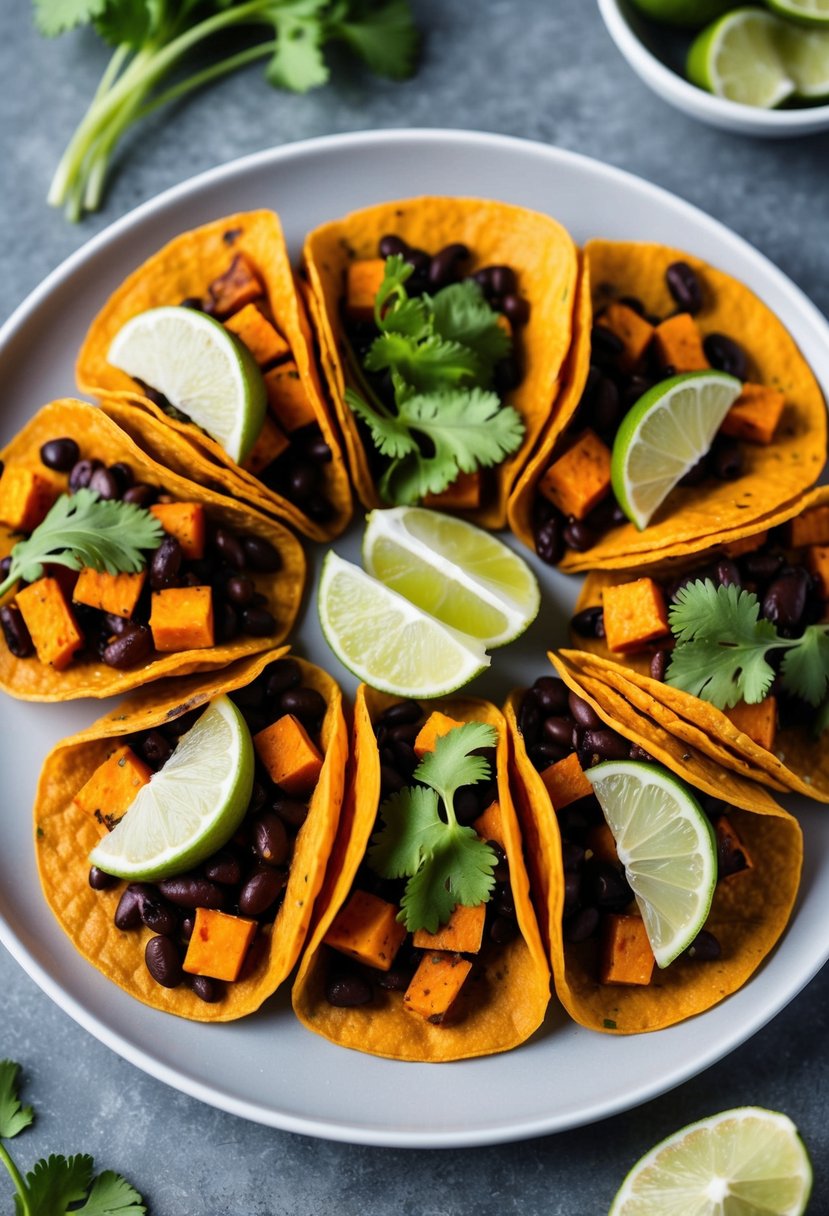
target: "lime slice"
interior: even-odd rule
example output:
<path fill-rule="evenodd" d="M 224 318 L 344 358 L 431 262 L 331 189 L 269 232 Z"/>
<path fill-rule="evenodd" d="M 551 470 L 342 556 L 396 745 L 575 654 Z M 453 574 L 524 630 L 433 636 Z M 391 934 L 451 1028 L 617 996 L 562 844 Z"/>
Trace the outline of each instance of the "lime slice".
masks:
<path fill-rule="evenodd" d="M 726 1111 L 687 1126 L 655 1147 L 634 1166 L 614 1200 L 608 1216 L 803 1216 L 812 1186 L 812 1171 L 808 1155 L 792 1121 L 787 1116 L 758 1107 L 746 1107 Z"/>
<path fill-rule="evenodd" d="M 782 16 L 803 24 L 814 26 L 829 26 L 829 0 L 766 0 L 767 6 Z"/>
<path fill-rule="evenodd" d="M 634 7 L 653 19 L 663 23 L 692 29 L 701 27 L 735 6 L 734 0 L 632 0 Z"/>
<path fill-rule="evenodd" d="M 778 48 L 781 23 L 773 14 L 756 8 L 743 7 L 727 14 L 701 32 L 691 45 L 686 66 L 688 77 L 695 84 L 720 97 L 742 104 L 768 109 L 776 107 L 793 94 L 795 87 Z"/>
<path fill-rule="evenodd" d="M 700 931 L 708 915 L 717 879 L 717 853 L 713 828 L 695 798 L 682 783 L 659 765 L 635 761 L 606 761 L 586 771 L 616 843 L 617 852 L 639 907 L 658 967 L 664 968 L 688 947 Z"/>
<path fill-rule="evenodd" d="M 218 442 L 236 463 L 240 463 L 254 444 L 264 422 L 266 406 L 266 393 L 262 374 L 248 349 L 220 323 L 207 315 L 185 307 L 169 306 L 152 309 L 135 316 L 122 327 L 111 344 L 107 357 L 111 364 L 163 394 L 176 409 L 180 410 Z"/>
<path fill-rule="evenodd" d="M 489 533 L 461 519 L 423 508 L 407 506 L 370 512 L 363 542 L 363 563 L 368 573 L 441 621 L 477 639 L 489 649 L 501 646 L 517 638 L 536 617 L 541 603 L 537 580 L 524 560 Z"/>
<path fill-rule="evenodd" d="M 829 25 L 823 30 L 805 28 L 786 23 L 781 27 L 779 48 L 788 72 L 795 84 L 798 97 L 814 101 L 829 97 Z M 829 13 L 829 0 L 827 0 L 827 13 Z"/>
<path fill-rule="evenodd" d="M 611 480 L 616 499 L 629 519 L 641 530 L 645 528 L 656 510 L 684 475 L 707 453 L 726 414 L 741 390 L 741 382 L 734 377 L 717 371 L 700 371 L 672 377 L 655 385 L 640 398 L 624 417 L 614 440 L 611 467 Z"/>
<path fill-rule="evenodd" d="M 252 790 L 254 774 L 254 754 L 250 733 L 242 714 L 230 699 L 223 695 L 212 702 L 190 730 L 182 736 L 169 760 L 141 789 L 119 823 L 88 855 L 91 863 L 108 873 L 131 880 L 153 880 L 179 874 L 206 859 L 231 837 L 246 813 Z"/>
<path fill-rule="evenodd" d="M 490 664 L 483 646 L 473 638 L 445 625 L 330 550 L 323 563 L 318 594 L 318 610 L 324 636 L 339 660 L 363 681 L 380 690 L 412 698 L 430 698 L 444 695 L 466 684 Z"/>

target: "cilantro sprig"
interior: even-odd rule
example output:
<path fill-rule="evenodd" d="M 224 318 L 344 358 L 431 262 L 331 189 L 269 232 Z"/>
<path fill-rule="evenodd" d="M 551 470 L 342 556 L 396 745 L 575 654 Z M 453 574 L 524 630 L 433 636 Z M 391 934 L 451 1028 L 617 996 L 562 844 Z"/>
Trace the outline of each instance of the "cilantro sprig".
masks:
<path fill-rule="evenodd" d="M 379 876 L 390 879 L 408 878 L 398 918 L 411 933 L 421 928 L 433 933 L 448 920 L 456 904 L 472 906 L 487 902 L 494 886 L 494 869 L 498 860 L 493 850 L 472 828 L 458 824 L 454 809 L 454 796 L 461 787 L 490 779 L 490 766 L 485 757 L 472 754 L 478 749 L 494 746 L 498 738 L 494 728 L 482 723 L 468 723 L 439 738 L 433 751 L 422 758 L 412 777 L 423 784 L 408 787 L 390 796 L 379 808 L 383 826 L 373 837 L 368 852 L 368 864 Z M 446 820 L 439 815 L 442 803 Z"/>
<path fill-rule="evenodd" d="M 760 604 L 757 595 L 733 585 L 717 586 L 711 579 L 697 580 L 680 590 L 669 614 L 669 624 L 677 642 L 665 677 L 668 684 L 697 696 L 724 710 L 742 700 L 752 704 L 764 700 L 777 673 L 767 658 L 770 651 L 784 650 L 779 672 L 784 689 L 815 707 L 822 705 L 829 693 L 829 624 L 809 624 L 799 638 L 783 638 L 770 620 L 760 618 Z"/>
<path fill-rule="evenodd" d="M 11 562 L 7 578 L 0 585 L 0 598 L 21 579 L 31 582 L 43 576 L 45 563 L 62 565 L 74 571 L 86 567 L 112 574 L 138 572 L 146 563 L 144 551 L 157 549 L 165 536 L 160 523 L 149 511 L 121 500 L 103 500 L 95 492 L 85 488 L 71 495 L 61 495 L 43 520 L 26 539 L 18 542 L 11 551 Z"/>
<path fill-rule="evenodd" d="M 346 401 L 354 413 L 368 426 L 374 446 L 389 462 L 377 485 L 382 500 L 398 505 L 414 504 L 428 494 L 440 494 L 461 474 L 496 465 L 520 446 L 525 430 L 520 416 L 512 406 L 504 406 L 492 386 L 494 366 L 509 354 L 511 341 L 474 280 L 451 284 L 432 296 L 409 297 L 405 285 L 414 269 L 400 254 L 387 258 L 384 279 L 375 299 L 374 320 L 379 332 L 366 355 L 363 366 L 368 373 L 388 372 L 393 389 L 394 410 L 382 402 L 364 382 L 365 395 L 347 388 Z"/>
<path fill-rule="evenodd" d="M 11 1177 L 15 1189 L 14 1202 L 15 1216 L 67 1216 L 71 1213 L 80 1213 L 84 1216 L 145 1216 L 147 1210 L 139 1193 L 125 1180 L 113 1171 L 105 1171 L 94 1177 L 94 1159 L 86 1153 L 68 1157 L 53 1155 L 39 1161 L 24 1177 L 2 1141 L 13 1139 L 34 1122 L 33 1108 L 21 1104 L 17 1089 L 18 1063 L 4 1059 L 0 1063 L 0 1160 Z"/>

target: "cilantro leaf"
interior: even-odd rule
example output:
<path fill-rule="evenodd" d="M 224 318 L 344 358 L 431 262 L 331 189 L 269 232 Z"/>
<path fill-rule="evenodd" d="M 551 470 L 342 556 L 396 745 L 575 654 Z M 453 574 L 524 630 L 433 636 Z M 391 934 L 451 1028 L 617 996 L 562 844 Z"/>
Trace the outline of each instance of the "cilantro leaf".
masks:
<path fill-rule="evenodd" d="M 266 69 L 266 77 L 271 85 L 302 93 L 328 82 L 330 74 L 322 52 L 326 30 L 320 19 L 322 11 L 326 8 L 328 0 L 289 0 L 283 5 L 272 5 L 266 13 L 273 22 L 277 35 L 276 49 Z"/>
<path fill-rule="evenodd" d="M 446 286 L 429 301 L 432 309 L 435 331 L 445 339 L 457 342 L 473 350 L 486 367 L 489 375 L 494 364 L 508 355 L 512 345 L 510 337 L 499 322 L 498 315 L 491 308 L 484 297 L 480 287 L 473 279 Z"/>
<path fill-rule="evenodd" d="M 813 706 L 818 707 L 826 696 L 829 679 L 829 637 L 825 631 L 813 625 L 807 627 L 798 645 L 787 650 L 783 658 L 780 670 L 784 687 Z"/>
<path fill-rule="evenodd" d="M 33 1109 L 29 1106 L 22 1106 L 19 1099 L 16 1083 L 20 1065 L 10 1060 L 1 1060 L 0 1065 L 0 1138 L 7 1139 L 13 1138 L 32 1123 L 34 1118 Z"/>
<path fill-rule="evenodd" d="M 715 585 L 711 579 L 695 581 L 680 590 L 669 614 L 670 627 L 679 643 L 698 638 L 722 637 L 730 644 L 742 641 L 748 643 L 763 641 L 773 642 L 777 636 L 774 626 L 768 620 L 759 620 L 760 604 L 756 595 L 733 584 L 727 586 Z"/>
<path fill-rule="evenodd" d="M 379 811 L 384 826 L 372 839 L 367 855 L 370 867 L 383 878 L 393 879 L 415 874 L 425 859 L 439 842 L 444 826 L 438 815 L 438 798 L 435 790 L 418 785 L 397 792 L 384 801 Z"/>
<path fill-rule="evenodd" d="M 519 447 L 524 433 L 524 425 L 519 414 L 511 407 L 502 407 L 496 394 L 476 388 L 412 396 L 400 404 L 399 418 L 405 425 L 426 435 L 434 445 L 434 456 L 427 458 L 438 464 L 452 462 L 462 471 L 471 472 L 480 467 L 489 467 L 498 463 Z"/>
<path fill-rule="evenodd" d="M 410 878 L 401 901 L 400 918 L 410 932 L 421 928 L 434 934 L 441 924 L 447 923 L 456 904 L 472 906 L 487 902 L 494 885 L 495 856 L 490 846 L 478 836 L 472 828 L 457 825 L 450 831 L 446 831 L 426 863 Z"/>
<path fill-rule="evenodd" d="M 384 3 L 368 2 L 343 4 L 331 15 L 331 35 L 341 38 L 376 74 L 395 80 L 407 79 L 414 70 L 419 44 L 419 36 L 406 0 L 388 0 Z M 343 19 L 348 13 L 349 6 L 352 11 L 350 19 Z"/>
<path fill-rule="evenodd" d="M 47 1159 L 38 1161 L 26 1177 L 31 1216 L 64 1216 L 70 1205 L 78 1203 L 84 1199 L 92 1181 L 94 1161 L 89 1154 L 80 1154 L 68 1158 L 58 1155 L 50 1155 Z"/>
<path fill-rule="evenodd" d="M 77 27 L 88 23 L 101 16 L 107 6 L 108 0 L 34 0 L 35 17 L 38 30 L 47 37 L 53 37 Z"/>
<path fill-rule="evenodd" d="M 453 792 L 464 785 L 476 784 L 489 778 L 491 767 L 486 757 L 470 754 L 479 749 L 489 748 L 497 745 L 498 737 L 495 728 L 485 723 L 471 722 L 453 729 L 438 739 L 434 749 L 423 756 L 413 775 L 416 780 L 424 782 L 438 792 L 446 803 L 450 804 Z"/>
<path fill-rule="evenodd" d="M 124 1179 L 114 1171 L 103 1171 L 93 1182 L 86 1202 L 77 1210 L 85 1216 L 144 1216 L 147 1210 L 139 1193 Z"/>
<path fill-rule="evenodd" d="M 346 389 L 346 401 L 350 407 L 370 428 L 375 445 L 380 453 L 393 459 L 398 459 L 417 450 L 417 444 L 410 431 L 396 418 L 381 414 L 365 401 L 354 390 Z"/>
<path fill-rule="evenodd" d="M 673 651 L 665 679 L 669 685 L 697 696 L 722 709 L 730 707 L 742 700 L 755 703 L 764 699 L 775 677 L 775 671 L 765 659 L 765 646 L 757 650 L 747 646 L 725 646 L 711 639 L 699 639 L 691 643 L 677 646 Z"/>
<path fill-rule="evenodd" d="M 416 342 L 404 334 L 387 332 L 376 338 L 364 361 L 366 369 L 373 372 L 394 369 L 406 384 L 425 393 L 438 392 L 454 386 L 479 384 L 484 378 L 484 365 L 476 353 L 457 342 L 446 341 L 434 334 Z"/>

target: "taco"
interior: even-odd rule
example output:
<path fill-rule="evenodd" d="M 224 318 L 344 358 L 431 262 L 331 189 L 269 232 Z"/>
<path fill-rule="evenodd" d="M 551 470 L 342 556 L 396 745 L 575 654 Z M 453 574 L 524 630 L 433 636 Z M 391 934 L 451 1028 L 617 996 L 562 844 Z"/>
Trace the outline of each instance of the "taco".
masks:
<path fill-rule="evenodd" d="M 743 986 L 784 932 L 796 897 L 802 862 L 802 837 L 798 823 L 761 787 L 721 768 L 699 751 L 677 740 L 613 689 L 588 675 L 572 660 L 550 654 L 558 677 L 542 676 L 531 689 L 511 694 L 505 709 L 511 741 L 513 785 L 540 922 L 550 956 L 556 994 L 571 1017 L 591 1029 L 622 1035 L 664 1028 L 707 1009 Z M 613 838 L 584 771 L 605 759 L 633 759 L 661 765 L 681 780 L 711 821 L 717 845 L 718 879 L 707 921 L 689 948 L 663 969 L 658 968 Z"/>
<path fill-rule="evenodd" d="M 104 568 L 71 569 L 55 562 L 26 567 L 27 586 L 19 582 L 0 607 L 0 689 L 18 698 L 45 701 L 112 696 L 164 677 L 214 669 L 282 643 L 293 625 L 301 601 L 306 567 L 302 547 L 289 529 L 249 508 L 198 486 L 149 459 L 99 408 L 64 398 L 42 408 L 0 454 L 4 467 L 0 483 L 0 553 L 7 582 L 11 554 L 19 558 L 25 540 L 48 516 L 49 554 L 72 548 L 71 526 L 95 504 L 106 506 L 110 540 L 106 548 L 93 545 Z M 134 526 L 127 518 L 140 523 L 143 546 L 126 562 L 107 567 L 113 545 L 121 551 Z M 75 514 L 55 528 L 55 511 Z"/>
<path fill-rule="evenodd" d="M 309 538 L 327 540 L 343 531 L 351 516 L 351 492 L 338 441 L 328 414 L 314 358 L 312 337 L 304 307 L 294 281 L 279 219 L 274 212 L 262 210 L 229 216 L 180 235 L 151 256 L 118 287 L 91 324 L 78 357 L 76 372 L 79 389 L 99 399 L 151 456 L 177 471 L 290 523 Z M 215 439 L 187 418 L 182 403 L 170 402 L 108 361 L 111 344 L 128 321 L 151 308 L 179 304 L 205 312 L 223 323 L 248 350 L 262 371 L 268 407 L 258 439 L 240 467 Z M 147 426 L 147 416 L 160 425 Z"/>
<path fill-rule="evenodd" d="M 353 759 L 340 829 L 318 905 L 322 911 L 302 960 L 293 991 L 294 1011 L 306 1027 L 340 1045 L 393 1059 L 436 1062 L 496 1053 L 523 1043 L 541 1024 L 549 999 L 549 973 L 531 902 L 518 829 L 507 780 L 505 728 L 502 716 L 487 702 L 459 698 L 429 704 L 429 709 L 361 686 L 356 696 Z M 464 854 L 470 849 L 494 882 L 483 901 L 457 902 L 458 869 L 420 871 L 418 894 L 399 875 L 412 874 L 424 856 L 416 856 L 401 868 L 388 854 L 395 811 L 411 803 L 419 808 L 422 827 L 427 804 L 437 820 L 437 802 L 429 803 L 429 780 L 419 757 L 446 764 L 447 744 L 458 763 L 477 765 L 477 776 L 454 794 L 454 813 L 462 827 Z M 483 759 L 454 753 L 468 746 L 470 725 L 476 723 L 475 740 L 488 739 Z"/>
<path fill-rule="evenodd" d="M 742 283 L 693 256 L 661 245 L 592 240 L 584 246 L 584 285 L 565 385 L 549 423 L 509 502 L 509 522 L 516 535 L 545 561 L 569 571 L 638 566 L 644 559 L 667 558 L 749 535 L 768 516 L 816 482 L 826 458 L 826 408 L 818 384 L 795 343 L 773 312 Z M 611 450 L 622 419 L 648 389 L 672 376 L 710 368 L 731 374 L 744 384 L 707 454 L 671 492 L 642 532 L 626 520 L 611 487 Z"/>
<path fill-rule="evenodd" d="M 34 810 L 36 854 L 42 888 L 51 909 L 79 952 L 107 977 L 137 999 L 160 1010 L 201 1021 L 228 1021 L 255 1011 L 290 974 L 305 940 L 336 830 L 343 790 L 348 744 L 339 687 L 322 670 L 302 660 L 285 656 L 286 648 L 242 659 L 219 673 L 186 677 L 135 694 L 84 731 L 58 744 L 46 759 L 39 782 Z M 159 771 L 206 707 L 228 695 L 245 717 L 258 759 L 247 812 L 235 833 L 195 869 L 154 882 L 125 883 L 89 866 L 88 855 L 104 834 L 127 811 L 138 790 Z"/>
<path fill-rule="evenodd" d="M 596 677 L 621 690 L 680 739 L 691 741 L 725 766 L 779 790 L 793 791 L 829 802 L 829 755 L 819 739 L 828 722 L 829 685 L 825 652 L 829 596 L 829 487 L 820 487 L 765 521 L 772 526 L 736 544 L 721 544 L 671 565 L 643 566 L 634 573 L 603 571 L 587 576 L 570 628 L 574 644 L 587 652 L 582 661 Z M 698 602 L 706 609 L 732 605 L 715 631 L 701 620 L 696 629 L 701 644 L 712 641 L 715 659 L 703 662 L 697 673 L 684 674 L 685 656 L 674 666 L 673 610 Z M 772 647 L 763 656 L 770 665 L 760 686 L 747 688 L 738 669 L 726 681 L 721 671 L 730 647 L 749 638 L 762 639 Z M 747 614 L 747 633 L 738 638 L 732 626 Z M 740 695 L 745 690 L 754 698 L 750 704 Z"/>
<path fill-rule="evenodd" d="M 317 329 L 323 367 L 343 435 L 356 493 L 366 507 L 410 503 L 461 511 L 485 527 L 503 527 L 508 492 L 548 418 L 570 343 L 577 273 L 577 252 L 567 232 L 550 217 L 505 203 L 465 198 L 424 197 L 376 205 L 314 229 L 304 243 L 304 268 L 308 280 L 311 318 Z"/>

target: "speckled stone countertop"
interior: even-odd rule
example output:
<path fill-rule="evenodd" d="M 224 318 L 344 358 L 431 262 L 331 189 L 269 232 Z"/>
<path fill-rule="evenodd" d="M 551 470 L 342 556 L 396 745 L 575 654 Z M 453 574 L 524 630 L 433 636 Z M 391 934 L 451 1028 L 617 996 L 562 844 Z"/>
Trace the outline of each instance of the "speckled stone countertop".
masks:
<path fill-rule="evenodd" d="M 691 201 L 744 236 L 782 268 L 826 314 L 829 310 L 828 181 L 829 137 L 756 143 L 697 125 L 652 96 L 629 71 L 609 41 L 593 3 L 540 0 L 412 0 L 429 38 L 417 78 L 398 86 L 339 70 L 335 85 L 300 98 L 270 92 L 254 66 L 142 126 L 125 144 L 103 211 L 75 227 L 44 203 L 52 170 L 103 69 L 107 51 L 92 34 L 78 33 L 50 43 L 34 34 L 28 3 L 4 3 L 0 57 L 0 140 L 3 277 L 1 314 L 4 318 L 60 261 L 115 218 L 174 183 L 241 154 L 305 137 L 378 127 L 451 126 L 519 135 L 570 148 L 633 171 Z M 27 1098 L 37 1107 L 37 1126 L 18 1142 L 20 1160 L 28 1167 L 41 1153 L 86 1151 L 132 1180 L 157 1216 L 391 1216 L 584 1216 L 605 1212 L 626 1171 L 643 1151 L 686 1122 L 734 1105 L 758 1104 L 787 1112 L 799 1125 L 816 1167 L 813 1212 L 829 1211 L 829 975 L 824 971 L 771 1023 L 732 1055 L 671 1093 L 599 1124 L 527 1142 L 447 1153 L 354 1147 L 274 1131 L 213 1109 L 147 1076 L 92 1038 L 45 996 L 10 956 L 0 949 L 0 1055 L 21 1061 Z M 10 1187 L 1 1175 L 0 1208 L 11 1210 Z"/>

